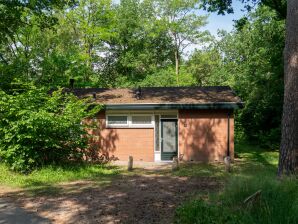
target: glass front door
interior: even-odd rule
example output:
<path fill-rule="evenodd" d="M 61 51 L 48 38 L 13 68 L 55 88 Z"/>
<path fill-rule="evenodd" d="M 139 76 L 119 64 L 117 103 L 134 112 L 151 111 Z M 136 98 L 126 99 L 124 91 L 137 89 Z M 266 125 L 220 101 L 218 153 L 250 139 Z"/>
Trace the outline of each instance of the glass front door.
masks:
<path fill-rule="evenodd" d="M 178 146 L 178 141 L 177 137 L 178 135 L 177 124 L 177 120 L 175 119 L 162 119 L 161 122 L 161 160 L 172 160 L 174 156 L 177 156 Z"/>

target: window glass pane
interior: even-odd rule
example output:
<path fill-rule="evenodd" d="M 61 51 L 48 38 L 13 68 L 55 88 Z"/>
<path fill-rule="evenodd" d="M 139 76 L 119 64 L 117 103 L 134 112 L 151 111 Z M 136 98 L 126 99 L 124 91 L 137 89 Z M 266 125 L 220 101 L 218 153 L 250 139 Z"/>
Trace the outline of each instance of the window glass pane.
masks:
<path fill-rule="evenodd" d="M 163 121 L 162 124 L 162 131 L 163 135 L 162 137 L 163 139 L 162 144 L 163 152 L 175 152 L 177 151 L 176 144 L 176 139 L 177 141 L 176 134 L 176 122 L 170 121 Z"/>
<path fill-rule="evenodd" d="M 108 124 L 127 124 L 127 116 L 108 116 Z"/>
<path fill-rule="evenodd" d="M 151 118 L 151 116 L 132 116 L 132 124 L 150 124 L 152 123 Z"/>

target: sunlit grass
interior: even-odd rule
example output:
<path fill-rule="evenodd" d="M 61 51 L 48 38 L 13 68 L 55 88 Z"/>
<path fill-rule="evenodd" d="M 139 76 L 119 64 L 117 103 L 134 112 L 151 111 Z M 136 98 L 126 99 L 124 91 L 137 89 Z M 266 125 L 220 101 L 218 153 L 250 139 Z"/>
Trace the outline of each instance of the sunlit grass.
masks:
<path fill-rule="evenodd" d="M 63 166 L 47 166 L 37 170 L 35 170 L 31 173 L 26 175 L 10 171 L 6 165 L 0 163 L 0 185 L 8 186 L 13 187 L 28 188 L 32 188 L 42 186 L 47 186 L 65 182 L 80 180 L 92 180 L 100 182 L 104 180 L 108 177 L 112 177 L 119 173 L 118 167 L 105 165 L 87 164 L 70 164 Z"/>

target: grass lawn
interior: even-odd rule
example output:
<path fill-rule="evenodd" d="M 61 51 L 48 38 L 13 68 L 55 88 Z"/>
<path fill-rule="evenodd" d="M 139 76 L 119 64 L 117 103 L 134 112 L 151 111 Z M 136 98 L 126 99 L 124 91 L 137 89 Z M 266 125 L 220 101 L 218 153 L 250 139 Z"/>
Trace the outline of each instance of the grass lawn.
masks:
<path fill-rule="evenodd" d="M 202 195 L 198 194 L 195 198 L 185 203 L 176 210 L 176 223 L 187 223 L 191 224 L 196 223 L 265 223 L 274 223 L 278 224 L 285 223 L 298 223 L 298 183 L 297 179 L 286 179 L 281 181 L 276 178 L 278 159 L 278 151 L 267 150 L 256 146 L 245 144 L 239 144 L 235 146 L 237 157 L 233 166 L 233 171 L 230 175 L 226 173 L 223 166 L 218 164 L 192 165 L 187 165 L 175 173 L 177 175 L 186 176 L 216 176 L 220 178 L 225 182 L 224 187 L 221 191 L 207 195 Z M 246 198 L 261 189 L 260 197 L 247 203 L 243 203 Z"/>
<path fill-rule="evenodd" d="M 62 166 L 47 166 L 34 171 L 27 175 L 22 174 L 10 171 L 7 166 L 0 162 L 0 185 L 13 188 L 21 188 L 26 190 L 34 194 L 47 192 L 48 193 L 54 193 L 59 190 L 59 186 L 56 186 L 59 184 L 72 181 L 85 180 L 91 180 L 98 184 L 107 184 L 120 172 L 119 167 L 107 165 L 85 164 L 70 164 Z"/>

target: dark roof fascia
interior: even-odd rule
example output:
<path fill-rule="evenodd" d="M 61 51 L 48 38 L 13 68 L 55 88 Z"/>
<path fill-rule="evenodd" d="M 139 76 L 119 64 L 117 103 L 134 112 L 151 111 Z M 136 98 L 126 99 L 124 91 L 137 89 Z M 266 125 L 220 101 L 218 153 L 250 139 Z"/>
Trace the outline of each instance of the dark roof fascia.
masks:
<path fill-rule="evenodd" d="M 149 110 L 170 109 L 239 109 L 243 108 L 243 104 L 242 102 L 238 103 L 224 102 L 220 102 L 216 103 L 211 103 L 191 104 L 173 104 L 175 103 L 167 104 L 110 104 L 104 105 L 104 109 L 109 110 Z"/>

